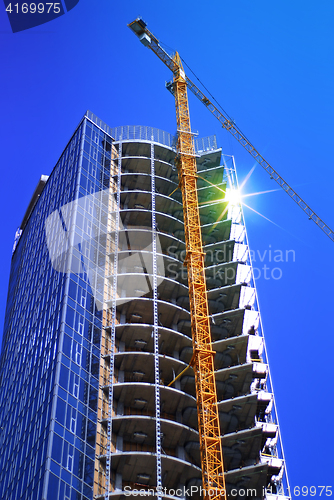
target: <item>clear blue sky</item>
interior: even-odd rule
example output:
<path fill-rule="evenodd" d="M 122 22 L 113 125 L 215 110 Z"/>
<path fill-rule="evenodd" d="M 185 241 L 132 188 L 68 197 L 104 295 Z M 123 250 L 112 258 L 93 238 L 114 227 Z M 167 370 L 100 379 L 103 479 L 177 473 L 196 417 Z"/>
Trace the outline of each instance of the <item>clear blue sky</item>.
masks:
<path fill-rule="evenodd" d="M 150 125 L 174 133 L 176 129 L 173 97 L 163 88 L 170 73 L 153 53 L 143 47 L 126 25 L 140 15 L 160 40 L 177 50 L 263 155 L 330 226 L 334 226 L 332 204 L 334 177 L 333 161 L 334 71 L 333 59 L 334 47 L 333 25 L 334 5 L 332 1 L 244 1 L 212 0 L 206 3 L 194 0 L 140 1 L 80 0 L 79 4 L 67 14 L 47 24 L 12 35 L 4 7 L 0 5 L 1 79 L 2 118 L 1 123 L 2 229 L 0 291 L 0 320 L 2 329 L 13 239 L 40 174 L 49 174 L 84 112 L 88 108 L 111 126 L 130 124 Z M 259 278 L 258 291 L 291 486 L 334 485 L 332 460 L 333 450 L 333 410 L 332 365 L 334 343 L 333 336 L 333 244 L 282 191 L 245 199 L 245 202 L 280 226 L 274 225 L 246 208 L 245 213 L 250 243 L 256 258 L 255 267 L 281 267 L 283 275 L 280 280 Z M 235 155 L 240 181 L 254 165 L 252 159 L 195 98 L 190 98 L 192 126 L 201 136 L 215 134 L 225 153 Z M 273 189 L 277 186 L 258 165 L 244 191 L 249 192 Z M 269 262 L 269 250 L 295 251 L 295 261 L 281 263 Z M 266 249 L 267 253 L 262 264 L 259 257 Z"/>

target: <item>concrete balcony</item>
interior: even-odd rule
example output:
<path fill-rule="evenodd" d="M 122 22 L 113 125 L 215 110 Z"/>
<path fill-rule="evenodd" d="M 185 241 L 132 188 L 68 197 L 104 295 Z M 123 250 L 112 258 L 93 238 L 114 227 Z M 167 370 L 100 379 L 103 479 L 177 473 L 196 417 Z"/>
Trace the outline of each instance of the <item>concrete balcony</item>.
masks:
<path fill-rule="evenodd" d="M 219 287 L 223 287 L 234 284 L 248 284 L 250 281 L 252 276 L 251 273 L 251 267 L 245 264 L 237 262 L 231 262 L 227 263 L 223 263 L 206 267 L 205 272 L 209 286 L 211 281 L 217 283 Z"/>
<path fill-rule="evenodd" d="M 117 310 L 118 312 L 117 317 L 119 324 L 131 324 L 136 323 L 153 325 L 153 300 L 150 298 L 129 297 L 130 300 L 125 302 L 118 298 L 119 306 L 117 303 Z M 160 300 L 158 300 L 159 327 L 172 328 L 172 325 L 180 323 L 181 321 L 190 320 L 190 312 L 174 304 Z M 182 331 L 182 333 L 188 334 L 187 333 Z"/>
<path fill-rule="evenodd" d="M 115 328 L 116 338 L 122 347 L 123 350 L 130 351 L 142 351 L 153 352 L 152 325 L 148 324 L 132 323 L 134 324 L 118 324 Z M 177 354 L 181 358 L 180 353 L 186 348 L 192 350 L 192 342 L 189 337 L 178 331 L 168 328 L 158 327 L 159 343 L 159 350 L 160 354 L 165 355 L 174 356 L 175 359 Z M 186 360 L 182 359 L 182 361 L 187 362 Z"/>
<path fill-rule="evenodd" d="M 111 460 L 111 468 L 115 475 L 120 474 L 123 482 L 138 483 L 141 478 L 145 478 L 148 483 L 145 484 L 154 486 L 156 479 L 155 469 L 156 465 L 156 456 L 155 452 L 130 450 L 128 451 L 120 451 L 112 455 Z M 201 479 L 201 468 L 183 459 L 166 453 L 162 455 L 162 465 L 164 473 L 163 487 L 172 488 L 177 484 L 181 482 L 186 482 L 195 477 Z"/>
<path fill-rule="evenodd" d="M 154 383 L 155 357 L 153 353 L 136 351 L 132 352 L 126 351 L 128 352 L 119 352 L 114 355 L 115 370 L 118 370 L 118 374 L 115 378 L 115 383 L 122 382 L 143 382 Z M 159 355 L 159 365 L 161 385 L 167 385 L 175 378 L 175 374 L 179 373 L 187 367 L 187 364 L 182 361 L 166 355 Z"/>
<path fill-rule="evenodd" d="M 122 382 L 114 385 L 113 391 L 113 395 L 117 409 L 117 414 L 122 415 L 125 411 L 130 412 L 135 415 L 143 415 L 155 416 L 155 388 L 153 384 L 142 382 Z M 192 396 L 178 389 L 162 385 L 160 386 L 161 414 L 162 418 L 179 422 L 196 430 L 197 428 L 197 412 L 196 399 Z M 192 412 L 194 411 L 196 415 L 195 421 L 193 423 Z M 105 386 L 106 392 L 110 389 Z"/>
<path fill-rule="evenodd" d="M 145 158 L 150 160 L 151 154 L 151 146 L 150 142 L 138 141 L 127 142 L 123 141 L 122 144 L 122 164 L 124 164 L 125 168 L 129 168 L 125 161 L 135 158 Z M 156 162 L 162 162 L 170 164 L 173 164 L 176 156 L 176 152 L 171 148 L 167 146 L 161 146 L 155 143 L 154 146 L 154 156 Z"/>
<path fill-rule="evenodd" d="M 218 403 L 221 431 L 223 435 L 229 433 L 245 429 L 254 427 L 257 421 L 264 420 L 266 412 L 272 400 L 272 395 L 268 393 L 268 398 L 264 398 L 258 393 L 253 393 L 245 396 L 234 397 L 233 399 L 222 400 Z"/>
<path fill-rule="evenodd" d="M 244 363 L 246 364 L 234 366 L 216 371 L 215 373 L 217 396 L 218 402 L 224 400 L 244 396 L 250 393 L 251 385 L 254 379 L 265 379 L 267 375 L 267 365 L 260 363 Z M 193 372 L 189 369 L 180 379 L 181 385 L 181 389 L 186 392 L 195 396 L 195 381 Z"/>
<path fill-rule="evenodd" d="M 254 335 L 258 327 L 259 321 L 259 312 L 243 308 L 232 309 L 222 313 L 220 313 L 211 317 L 211 332 L 213 341 L 239 336 L 243 334 L 252 334 Z M 235 303 L 237 303 L 239 298 L 239 294 L 234 295 Z"/>

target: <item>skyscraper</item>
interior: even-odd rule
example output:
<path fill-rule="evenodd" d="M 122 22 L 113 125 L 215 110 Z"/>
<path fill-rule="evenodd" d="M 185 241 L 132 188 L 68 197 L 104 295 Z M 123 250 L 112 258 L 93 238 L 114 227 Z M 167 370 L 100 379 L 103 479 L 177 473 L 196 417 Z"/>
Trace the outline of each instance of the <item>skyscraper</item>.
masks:
<path fill-rule="evenodd" d="M 177 177 L 175 140 L 170 134 L 150 127 L 109 127 L 88 111 L 79 125 L 49 177 L 42 176 L 18 231 L 13 254 L 0 368 L 1 386 L 1 498 L 57 500 L 118 498 L 137 494 L 133 490 L 175 498 L 201 497 L 201 475 L 194 373 L 189 365 L 192 353 L 188 289 L 186 269 L 182 203 Z M 235 498 L 284 498 L 288 496 L 285 467 L 265 350 L 245 228 L 240 204 L 234 197 L 237 187 L 234 158 L 222 155 L 214 137 L 195 140 L 199 171 L 198 188 L 213 343 L 226 484 L 229 493 Z"/>

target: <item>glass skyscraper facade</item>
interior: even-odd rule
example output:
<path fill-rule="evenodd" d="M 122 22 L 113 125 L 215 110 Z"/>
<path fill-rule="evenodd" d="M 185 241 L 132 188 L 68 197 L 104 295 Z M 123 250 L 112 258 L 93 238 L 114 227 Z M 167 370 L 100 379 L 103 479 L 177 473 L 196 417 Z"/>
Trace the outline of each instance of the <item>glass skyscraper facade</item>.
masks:
<path fill-rule="evenodd" d="M 89 500 L 120 499 L 131 495 L 131 490 L 140 489 L 165 499 L 200 498 L 201 474 L 194 378 L 192 367 L 173 383 L 175 376 L 182 373 L 190 362 L 192 349 L 187 277 L 184 265 L 185 251 L 182 204 L 177 177 L 175 139 L 169 134 L 150 127 L 120 127 L 112 129 L 88 111 L 79 125 L 49 177 L 42 176 L 16 236 L 12 259 L 0 368 L 0 497 L 7 500 Z M 222 193 L 237 186 L 233 157 L 222 157 L 214 138 L 195 139 L 199 173 L 198 186 L 212 337 L 215 360 L 218 401 L 227 489 L 235 499 L 244 498 L 243 490 L 253 488 L 253 499 L 283 500 L 288 498 L 287 480 L 247 240 L 241 207 L 228 204 Z"/>
<path fill-rule="evenodd" d="M 84 119 L 69 142 L 34 205 L 26 216 L 13 254 L 5 322 L 0 371 L 1 383 L 0 407 L 1 417 L 0 498 L 5 499 L 62 499 L 92 498 L 94 469 L 101 326 L 102 314 L 95 306 L 90 284 L 85 274 L 59 272 L 52 265 L 46 239 L 45 224 L 48 216 L 74 200 L 102 190 L 110 181 L 111 137 Z"/>

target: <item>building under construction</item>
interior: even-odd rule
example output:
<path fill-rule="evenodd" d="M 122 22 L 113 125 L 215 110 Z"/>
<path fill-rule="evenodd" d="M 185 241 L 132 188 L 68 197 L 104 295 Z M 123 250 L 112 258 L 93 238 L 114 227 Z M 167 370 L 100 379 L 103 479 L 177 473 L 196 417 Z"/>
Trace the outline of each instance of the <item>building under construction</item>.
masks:
<path fill-rule="evenodd" d="M 187 259 L 183 206 L 178 177 L 176 140 L 171 134 L 149 127 L 109 127 L 92 113 L 87 111 L 49 177 L 41 179 L 17 234 L 13 256 L 1 360 L 1 448 L 0 497 L 9 500 L 120 499 L 128 496 L 149 495 L 175 499 L 202 498 L 202 468 L 196 396 Z M 223 155 L 214 137 L 194 140 L 198 172 L 197 187 L 210 322 L 225 485 L 228 496 L 238 499 L 246 498 L 277 500 L 290 498 L 285 466 L 241 204 L 231 195 L 237 191 L 237 179 L 233 157 Z"/>

